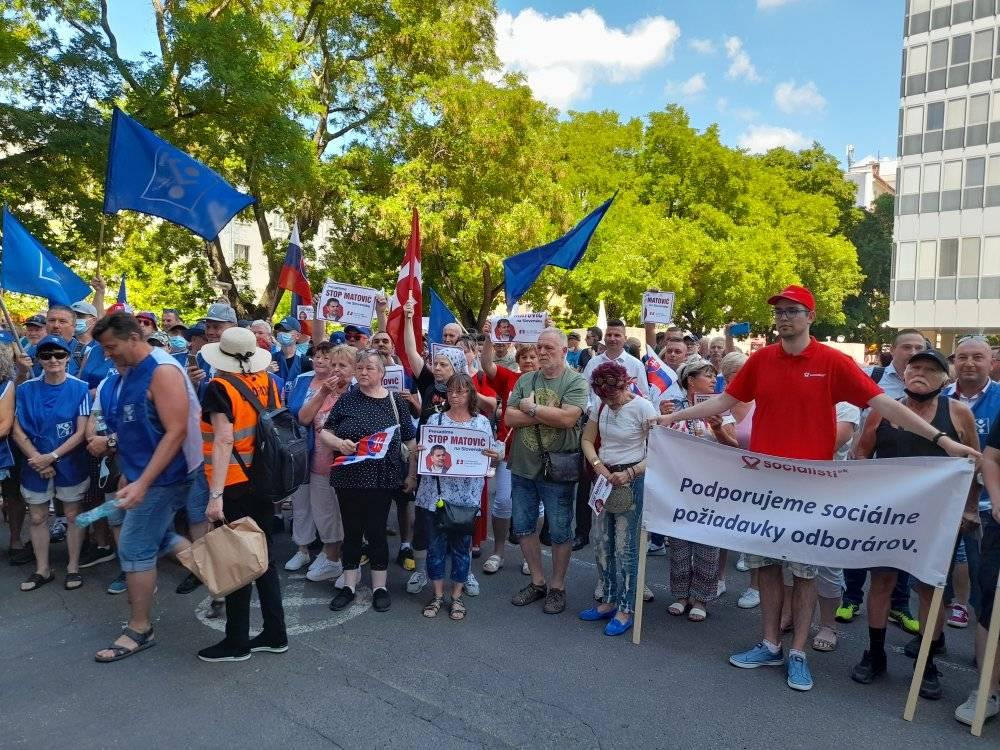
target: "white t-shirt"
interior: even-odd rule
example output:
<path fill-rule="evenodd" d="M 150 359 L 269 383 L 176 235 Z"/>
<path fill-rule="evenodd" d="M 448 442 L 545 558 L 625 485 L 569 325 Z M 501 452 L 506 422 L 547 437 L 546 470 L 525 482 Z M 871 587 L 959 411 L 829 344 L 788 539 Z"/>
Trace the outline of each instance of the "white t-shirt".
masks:
<path fill-rule="evenodd" d="M 598 426 L 601 442 L 598 454 L 604 465 L 617 465 L 642 461 L 646 454 L 646 432 L 642 429 L 646 419 L 656 416 L 656 410 L 648 400 L 640 397 L 635 397 L 616 411 L 607 406 L 595 408 L 592 418 L 598 420 Z"/>
<path fill-rule="evenodd" d="M 588 413 L 592 416 L 596 413 L 601 403 L 601 399 L 595 395 L 590 385 L 590 381 L 593 371 L 600 365 L 606 362 L 614 361 L 623 366 L 630 378 L 634 379 L 642 398 L 649 398 L 649 388 L 644 365 L 640 360 L 623 351 L 618 357 L 612 360 L 606 353 L 598 354 L 589 360 L 582 374 L 587 383 L 589 404 Z"/>
<path fill-rule="evenodd" d="M 856 406 L 847 402 L 838 402 L 836 405 L 836 423 L 846 422 L 851 423 L 856 431 L 861 419 L 861 410 Z M 854 438 L 852 436 L 833 456 L 834 460 L 846 460 Z"/>

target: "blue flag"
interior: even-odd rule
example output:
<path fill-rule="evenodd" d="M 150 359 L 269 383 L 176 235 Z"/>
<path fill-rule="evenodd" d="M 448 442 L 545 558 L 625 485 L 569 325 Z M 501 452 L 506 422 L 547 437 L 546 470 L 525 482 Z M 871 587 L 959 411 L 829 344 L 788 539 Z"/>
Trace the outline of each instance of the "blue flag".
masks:
<path fill-rule="evenodd" d="M 541 273 L 545 266 L 549 265 L 571 270 L 580 262 L 595 230 L 613 201 L 614 195 L 587 216 L 565 235 L 554 241 L 510 257 L 504 260 L 505 288 L 506 303 L 509 311 L 531 286 Z"/>
<path fill-rule="evenodd" d="M 118 293 L 117 298 L 117 302 L 121 304 L 127 304 L 127 298 L 126 279 L 125 274 L 122 274 Z"/>
<path fill-rule="evenodd" d="M 443 344 L 443 329 L 447 324 L 458 322 L 456 317 L 445 304 L 433 288 L 430 288 L 431 301 L 428 328 L 428 338 L 431 343 Z"/>
<path fill-rule="evenodd" d="M 42 297 L 54 302 L 68 305 L 86 298 L 92 291 L 90 286 L 57 258 L 24 228 L 4 205 L 2 213 L 3 242 L 2 247 L 2 263 L 0 267 L 0 285 L 4 290 Z"/>
<path fill-rule="evenodd" d="M 187 228 L 207 241 L 215 240 L 222 228 L 241 210 L 254 202 L 254 198 L 236 190 L 215 172 L 157 136 L 115 107 L 113 115 L 105 187 L 104 213 L 111 214 L 127 209 L 159 217 Z"/>

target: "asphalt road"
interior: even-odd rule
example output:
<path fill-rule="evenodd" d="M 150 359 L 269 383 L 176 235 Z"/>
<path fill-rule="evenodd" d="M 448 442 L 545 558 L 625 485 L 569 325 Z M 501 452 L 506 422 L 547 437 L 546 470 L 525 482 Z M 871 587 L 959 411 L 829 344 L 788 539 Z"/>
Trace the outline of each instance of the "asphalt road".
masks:
<path fill-rule="evenodd" d="M 394 565 L 390 577 L 394 605 L 387 614 L 370 610 L 367 598 L 344 613 L 328 610 L 332 587 L 281 572 L 292 646 L 285 655 L 257 654 L 241 664 L 205 664 L 194 657 L 197 650 L 218 640 L 221 624 L 198 616 L 207 601 L 203 589 L 184 597 L 173 592 L 184 572 L 173 563 L 163 562 L 155 611 L 158 646 L 116 664 L 95 664 L 92 654 L 114 638 L 127 613 L 125 598 L 105 595 L 104 586 L 118 572 L 115 562 L 88 569 L 84 588 L 69 593 L 60 588 L 66 549 L 55 547 L 56 582 L 29 594 L 16 589 L 31 569 L 0 566 L 0 746 L 36 748 L 210 748 L 251 747 L 435 748 L 512 747 L 553 748 L 681 747 L 770 748 L 900 747 L 905 749 L 986 747 L 1000 738 L 1000 722 L 988 723 L 982 739 L 973 738 L 951 715 L 975 683 L 971 631 L 948 631 L 949 656 L 941 661 L 945 699 L 935 702 L 921 701 L 913 724 L 901 718 L 912 663 L 901 653 L 908 635 L 890 629 L 890 678 L 868 687 L 849 680 L 850 667 L 859 659 L 867 632 L 863 616 L 842 629 L 840 647 L 832 654 L 809 654 L 816 686 L 810 693 L 795 693 L 785 685 L 783 669 L 738 670 L 727 664 L 728 653 L 753 644 L 759 637 L 759 612 L 739 610 L 734 604 L 748 577 L 731 569 L 728 593 L 710 609 L 709 619 L 700 625 L 667 616 L 667 558 L 650 558 L 648 576 L 657 600 L 648 606 L 641 646 L 633 646 L 629 636 L 606 638 L 599 624 L 579 622 L 576 612 L 591 605 L 595 579 L 590 547 L 574 555 L 569 584 L 569 608 L 560 616 L 543 615 L 540 604 L 515 609 L 508 599 L 527 580 L 519 573 L 520 553 L 509 547 L 506 567 L 494 576 L 480 575 L 482 595 L 467 599 L 469 614 L 463 623 L 421 617 L 425 597 L 404 594 L 405 573 Z M 293 549 L 288 535 L 278 537 L 278 558 L 283 564 Z"/>

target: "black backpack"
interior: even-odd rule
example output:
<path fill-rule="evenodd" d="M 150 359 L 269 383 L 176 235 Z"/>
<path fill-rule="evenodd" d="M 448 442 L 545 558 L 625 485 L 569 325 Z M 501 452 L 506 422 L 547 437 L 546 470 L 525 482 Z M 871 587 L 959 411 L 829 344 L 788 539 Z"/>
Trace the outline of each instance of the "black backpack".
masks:
<path fill-rule="evenodd" d="M 243 381 L 227 373 L 217 373 L 218 377 L 233 386 L 257 412 L 258 418 L 256 428 L 253 460 L 251 466 L 247 467 L 239 453 L 234 451 L 235 457 L 249 479 L 251 493 L 269 502 L 279 502 L 292 494 L 309 478 L 308 445 L 306 429 L 289 410 L 275 404 L 275 385 L 268 379 L 268 401 L 266 408 Z"/>

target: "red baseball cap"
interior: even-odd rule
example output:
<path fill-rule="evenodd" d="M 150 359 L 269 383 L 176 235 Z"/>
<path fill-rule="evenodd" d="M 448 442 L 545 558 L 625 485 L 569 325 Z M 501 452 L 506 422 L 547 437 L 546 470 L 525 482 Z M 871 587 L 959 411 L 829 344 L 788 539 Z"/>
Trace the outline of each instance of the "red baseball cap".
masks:
<path fill-rule="evenodd" d="M 799 303 L 806 307 L 810 311 L 815 311 L 815 300 L 813 294 L 805 287 L 797 285 L 789 285 L 779 293 L 771 297 L 766 301 L 770 305 L 775 305 L 779 300 L 784 299 Z"/>

